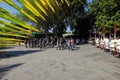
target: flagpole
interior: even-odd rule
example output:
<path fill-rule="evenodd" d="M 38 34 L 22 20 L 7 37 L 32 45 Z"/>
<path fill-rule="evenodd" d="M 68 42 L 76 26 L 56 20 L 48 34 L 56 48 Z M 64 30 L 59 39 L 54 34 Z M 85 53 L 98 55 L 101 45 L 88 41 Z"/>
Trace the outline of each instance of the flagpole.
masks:
<path fill-rule="evenodd" d="M 114 39 L 116 39 L 116 19 L 115 17 L 114 28 Z M 114 43 L 114 57 L 116 57 L 116 53 L 117 53 L 116 49 L 117 45 L 116 47 L 116 40 Z"/>

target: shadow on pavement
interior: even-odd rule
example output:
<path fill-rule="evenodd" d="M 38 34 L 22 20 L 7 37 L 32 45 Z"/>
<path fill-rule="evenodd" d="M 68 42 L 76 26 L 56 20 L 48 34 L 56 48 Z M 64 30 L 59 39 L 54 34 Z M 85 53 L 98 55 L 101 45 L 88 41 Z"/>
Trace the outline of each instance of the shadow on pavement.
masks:
<path fill-rule="evenodd" d="M 24 55 L 33 53 L 42 51 L 44 50 L 27 50 L 25 51 L 5 51 L 3 55 L 1 57 L 0 55 L 0 59 L 7 58 L 16 57 L 23 56 Z"/>
<path fill-rule="evenodd" d="M 14 48 L 14 46 L 12 47 L 0 47 L 0 50 L 9 49 Z"/>
<path fill-rule="evenodd" d="M 12 69 L 24 64 L 25 63 L 18 63 L 20 64 L 16 64 L 8 66 L 9 65 L 5 66 L 0 66 L 0 80 L 6 75 L 8 71 L 12 70 Z"/>

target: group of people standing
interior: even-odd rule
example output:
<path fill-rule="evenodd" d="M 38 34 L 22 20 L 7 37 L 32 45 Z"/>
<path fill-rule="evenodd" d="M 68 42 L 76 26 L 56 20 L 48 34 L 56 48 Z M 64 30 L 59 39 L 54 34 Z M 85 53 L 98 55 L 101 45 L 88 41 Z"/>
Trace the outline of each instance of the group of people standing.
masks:
<path fill-rule="evenodd" d="M 55 38 L 51 37 L 49 38 L 40 38 L 26 39 L 25 42 L 25 47 L 28 48 L 28 47 L 35 48 L 33 47 L 41 48 L 52 47 L 56 46 L 56 50 L 61 50 L 65 49 L 72 50 L 75 48 L 75 42 L 76 44 L 78 40 L 72 39 L 74 38 Z"/>
<path fill-rule="evenodd" d="M 58 38 L 57 41 L 57 45 L 56 49 L 58 50 L 59 49 L 60 50 L 68 48 L 66 49 L 70 50 L 73 50 L 74 46 L 75 48 L 74 44 L 75 42 L 73 38 L 63 39 L 65 38 Z"/>
<path fill-rule="evenodd" d="M 34 38 L 30 39 L 26 39 L 25 42 L 25 47 L 27 48 L 28 47 L 35 48 L 36 47 L 43 48 L 47 46 L 49 46 L 54 47 L 55 39 L 51 38 Z"/>

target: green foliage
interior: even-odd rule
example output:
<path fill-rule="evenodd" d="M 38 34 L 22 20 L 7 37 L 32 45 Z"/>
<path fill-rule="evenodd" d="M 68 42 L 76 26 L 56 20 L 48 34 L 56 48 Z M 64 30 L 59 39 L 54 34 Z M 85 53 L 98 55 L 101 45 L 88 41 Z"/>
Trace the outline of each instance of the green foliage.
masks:
<path fill-rule="evenodd" d="M 117 30 L 120 30 L 119 27 L 120 29 L 119 25 L 120 27 L 120 4 L 119 6 L 120 2 L 117 0 L 93 0 L 93 2 L 89 5 L 88 12 L 89 15 L 94 15 L 95 17 L 94 25 L 97 29 L 105 27 L 104 28 L 106 29 L 106 33 L 107 32 L 111 29 L 113 28 L 115 20 L 116 22 Z"/>
<path fill-rule="evenodd" d="M 26 22 L 31 24 L 31 25 L 36 27 L 41 30 L 44 30 L 47 36 L 49 30 L 51 30 L 52 29 L 54 34 L 58 36 L 61 36 L 64 32 L 65 34 L 66 28 L 69 24 L 72 30 L 76 29 L 77 30 L 76 26 L 78 27 L 80 26 L 76 24 L 79 24 L 79 21 L 76 20 L 79 20 L 81 18 L 85 17 L 84 16 L 86 1 L 87 0 L 67 0 L 69 3 L 69 5 L 67 4 L 65 0 L 63 0 L 63 2 L 60 1 L 62 0 L 57 0 L 58 2 L 58 6 L 55 2 L 55 0 L 49 0 L 49 2 L 54 9 L 55 11 L 54 13 L 53 11 L 50 7 L 50 6 L 47 5 L 47 9 L 45 5 L 44 6 L 40 0 L 36 0 L 41 7 L 48 13 L 46 15 L 45 12 L 42 11 L 42 9 L 38 9 L 40 8 L 36 5 L 34 0 L 29 0 L 29 3 L 34 6 L 34 7 L 38 12 L 42 14 L 46 20 L 47 21 L 42 20 L 40 17 L 36 16 L 27 9 L 26 8 L 23 1 L 25 0 L 18 0 L 19 3 L 22 4 L 22 9 L 28 13 L 37 20 L 38 23 L 36 23 L 28 18 L 26 18 L 28 17 L 22 14 L 16 14 L 17 17 Z M 77 31 L 77 33 L 76 34 L 80 32 L 81 31 Z M 83 27 L 82 25 L 81 27 Z"/>

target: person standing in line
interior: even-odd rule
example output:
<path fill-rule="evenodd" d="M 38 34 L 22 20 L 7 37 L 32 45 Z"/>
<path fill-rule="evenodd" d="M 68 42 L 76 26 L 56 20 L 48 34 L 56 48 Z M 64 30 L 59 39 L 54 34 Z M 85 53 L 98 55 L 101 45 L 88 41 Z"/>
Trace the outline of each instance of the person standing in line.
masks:
<path fill-rule="evenodd" d="M 72 51 L 74 46 L 74 41 L 72 37 L 70 40 L 70 45 L 72 47 L 70 47 Z"/>
<path fill-rule="evenodd" d="M 31 39 L 29 39 L 28 42 L 28 46 L 31 47 Z"/>
<path fill-rule="evenodd" d="M 58 50 L 62 49 L 60 48 L 61 44 L 60 38 L 58 38 L 57 41 L 57 45 L 56 50 L 60 49 Z"/>
<path fill-rule="evenodd" d="M 69 51 L 70 49 L 70 38 L 67 39 L 67 45 Z"/>
<path fill-rule="evenodd" d="M 68 48 L 68 50 L 73 50 L 74 40 L 71 38 L 69 38 L 67 42 Z"/>
<path fill-rule="evenodd" d="M 25 42 L 25 46 L 27 49 L 27 39 L 25 39 L 24 44 Z"/>

